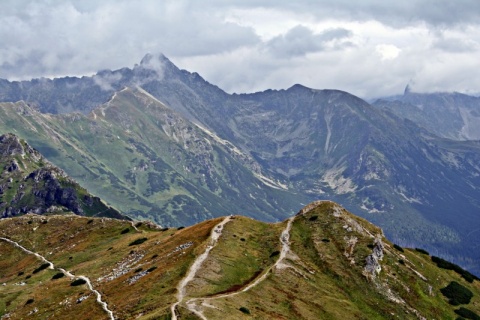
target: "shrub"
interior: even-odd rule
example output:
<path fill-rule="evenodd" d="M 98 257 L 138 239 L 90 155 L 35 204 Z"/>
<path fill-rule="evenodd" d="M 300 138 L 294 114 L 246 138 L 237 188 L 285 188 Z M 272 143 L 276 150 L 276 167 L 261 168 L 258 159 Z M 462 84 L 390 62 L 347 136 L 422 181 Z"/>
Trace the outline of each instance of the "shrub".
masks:
<path fill-rule="evenodd" d="M 73 286 L 77 286 L 81 285 L 86 284 L 86 280 L 80 278 L 75 280 L 69 285 Z"/>
<path fill-rule="evenodd" d="M 152 267 L 147 270 L 147 273 L 149 273 L 155 270 L 156 269 L 158 268 L 155 266 Z"/>
<path fill-rule="evenodd" d="M 415 248 L 416 251 L 423 254 L 428 255 L 429 255 L 429 252 L 423 249 L 419 248 Z"/>
<path fill-rule="evenodd" d="M 130 230 L 130 228 L 127 228 L 123 230 L 122 229 L 121 234 L 125 234 L 129 232 Z"/>
<path fill-rule="evenodd" d="M 478 277 L 465 270 L 459 266 L 455 264 L 438 257 L 432 255 L 431 260 L 440 268 L 441 268 L 454 271 L 460 275 L 468 282 L 472 283 L 475 280 L 480 280 Z"/>
<path fill-rule="evenodd" d="M 239 309 L 242 313 L 246 314 L 250 314 L 249 308 L 248 310 L 246 307 L 240 307 Z"/>
<path fill-rule="evenodd" d="M 323 238 L 321 241 L 325 243 L 331 242 L 330 241 L 330 240 L 326 238 Z"/>
<path fill-rule="evenodd" d="M 95 220 L 91 219 L 87 221 L 87 225 L 88 224 L 94 223 L 92 222 Z"/>
<path fill-rule="evenodd" d="M 31 298 L 27 300 L 25 304 L 26 305 L 30 304 L 34 302 L 34 300 L 35 299 Z"/>
<path fill-rule="evenodd" d="M 396 244 L 394 244 L 393 247 L 397 250 L 401 252 L 404 252 L 404 249 L 400 246 Z"/>
<path fill-rule="evenodd" d="M 65 276 L 64 274 L 60 272 L 60 273 L 55 274 L 52 278 L 52 280 L 59 279 Z"/>
<path fill-rule="evenodd" d="M 442 294 L 449 299 L 449 303 L 452 305 L 468 304 L 473 296 L 473 293 L 467 288 L 454 281 L 453 281 L 446 287 L 441 289 Z"/>
<path fill-rule="evenodd" d="M 398 261 L 400 264 L 405 265 L 405 261 L 403 259 L 399 259 Z"/>
<path fill-rule="evenodd" d="M 457 314 L 464 318 L 469 319 L 476 320 L 480 320 L 480 316 L 478 315 L 474 312 L 470 310 L 463 307 L 460 308 L 454 311 Z"/>
<path fill-rule="evenodd" d="M 147 238 L 141 238 L 137 239 L 129 244 L 129 246 L 132 246 L 141 244 L 148 240 Z"/>
<path fill-rule="evenodd" d="M 22 271 L 18 273 L 18 276 L 20 276 L 24 275 L 24 272 Z"/>
<path fill-rule="evenodd" d="M 280 251 L 275 251 L 271 253 L 270 258 L 277 256 L 280 254 Z"/>
<path fill-rule="evenodd" d="M 51 265 L 48 263 L 44 263 L 41 265 L 33 271 L 33 274 L 37 273 L 43 270 L 48 268 Z"/>
<path fill-rule="evenodd" d="M 137 273 L 143 270 L 143 268 L 139 267 L 141 268 L 137 268 L 134 272 L 135 273 Z"/>
<path fill-rule="evenodd" d="M 312 216 L 307 220 L 312 221 L 316 221 L 318 218 L 318 216 L 316 215 Z"/>
<path fill-rule="evenodd" d="M 185 228 L 184 226 L 181 226 L 177 228 L 177 230 L 181 230 Z"/>

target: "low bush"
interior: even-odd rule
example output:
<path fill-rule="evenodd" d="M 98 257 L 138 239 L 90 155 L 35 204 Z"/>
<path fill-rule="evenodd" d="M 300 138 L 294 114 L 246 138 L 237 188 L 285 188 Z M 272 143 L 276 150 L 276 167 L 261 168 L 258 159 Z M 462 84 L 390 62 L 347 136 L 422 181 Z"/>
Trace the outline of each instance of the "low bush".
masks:
<path fill-rule="evenodd" d="M 415 248 L 416 251 L 423 254 L 428 255 L 429 255 L 429 252 L 423 249 L 419 248 Z"/>
<path fill-rule="evenodd" d="M 250 310 L 245 307 L 240 307 L 239 309 L 242 313 L 246 314 L 250 314 Z"/>
<path fill-rule="evenodd" d="M 44 263 L 41 265 L 33 271 L 33 274 L 37 273 L 43 270 L 48 268 L 51 265 L 48 263 Z"/>
<path fill-rule="evenodd" d="M 155 270 L 156 269 L 158 268 L 155 266 L 152 267 L 147 270 L 147 273 L 149 273 Z"/>
<path fill-rule="evenodd" d="M 396 244 L 394 244 L 393 247 L 397 250 L 401 252 L 404 252 L 404 249 L 400 246 Z"/>
<path fill-rule="evenodd" d="M 467 282 L 471 283 L 475 280 L 479 281 L 480 279 L 476 276 L 465 270 L 459 266 L 455 264 L 438 257 L 432 255 L 431 260 L 440 268 L 441 268 L 454 271 L 464 278 Z"/>
<path fill-rule="evenodd" d="M 454 311 L 457 314 L 464 318 L 469 319 L 476 320 L 480 320 L 480 316 L 478 315 L 474 312 L 470 310 L 463 307 L 460 308 Z"/>
<path fill-rule="evenodd" d="M 77 286 L 81 285 L 86 284 L 86 280 L 80 278 L 75 280 L 69 285 L 73 286 Z"/>
<path fill-rule="evenodd" d="M 147 238 L 141 238 L 137 239 L 129 244 L 129 246 L 132 246 L 141 244 L 148 240 Z"/>
<path fill-rule="evenodd" d="M 467 288 L 455 281 L 452 281 L 447 287 L 443 288 L 440 290 L 443 295 L 449 299 L 449 303 L 452 305 L 468 304 L 473 296 L 473 293 Z"/>
<path fill-rule="evenodd" d="M 280 254 L 280 251 L 275 251 L 271 253 L 270 258 L 277 256 Z"/>
<path fill-rule="evenodd" d="M 55 274 L 52 278 L 52 280 L 59 279 L 65 276 L 62 272 Z"/>
<path fill-rule="evenodd" d="M 130 232 L 130 228 L 127 228 L 123 230 L 122 229 L 121 234 L 125 234 L 129 232 Z"/>

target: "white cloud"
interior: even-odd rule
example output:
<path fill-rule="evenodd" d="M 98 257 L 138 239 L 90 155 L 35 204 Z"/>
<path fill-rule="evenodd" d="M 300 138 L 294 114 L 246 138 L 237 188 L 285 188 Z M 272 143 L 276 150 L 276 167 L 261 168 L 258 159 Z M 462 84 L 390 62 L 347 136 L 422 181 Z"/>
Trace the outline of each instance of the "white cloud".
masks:
<path fill-rule="evenodd" d="M 73 0 L 67 1 L 3 0 L 0 15 L 0 78 L 27 79 L 32 77 L 95 74 L 98 70 L 131 67 L 147 53 L 163 53 L 181 68 L 200 73 L 204 78 L 229 92 L 248 92 L 274 88 L 286 88 L 296 83 L 316 88 L 338 88 L 366 98 L 401 93 L 406 84 L 413 80 L 417 91 L 450 90 L 469 92 L 480 92 L 480 79 L 478 57 L 480 53 L 480 1 L 415 0 L 404 2 L 390 2 L 371 0 L 353 2 L 348 0 L 326 1 L 220 0 L 201 1 L 173 0 L 140 0 L 136 1 L 120 0 Z M 108 89 L 109 79 L 99 79 L 99 84 Z"/>
<path fill-rule="evenodd" d="M 395 45 L 385 44 L 380 44 L 375 47 L 378 54 L 380 54 L 382 60 L 391 60 L 397 58 L 401 50 L 397 47 Z"/>

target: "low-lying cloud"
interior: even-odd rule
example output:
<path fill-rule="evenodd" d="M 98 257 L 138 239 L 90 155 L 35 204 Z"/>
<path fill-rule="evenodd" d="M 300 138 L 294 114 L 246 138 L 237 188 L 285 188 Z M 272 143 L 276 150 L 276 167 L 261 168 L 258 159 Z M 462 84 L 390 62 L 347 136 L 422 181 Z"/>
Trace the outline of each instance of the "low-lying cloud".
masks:
<path fill-rule="evenodd" d="M 480 52 L 480 2 L 471 0 L 453 2 L 441 0 L 416 0 L 400 2 L 387 2 L 379 0 L 353 1 L 311 1 L 235 0 L 231 1 L 143 0 L 136 1 L 118 0 L 68 0 L 64 1 L 4 0 L 0 13 L 0 77 L 12 80 L 71 75 L 75 76 L 96 74 L 98 70 L 132 67 L 147 53 L 163 53 L 181 68 L 198 72 L 210 82 L 229 92 L 246 92 L 286 88 L 297 82 L 315 88 L 335 88 L 348 91 L 365 98 L 401 93 L 406 84 L 414 80 L 414 90 L 428 91 L 441 90 L 445 91 L 480 92 L 480 76 L 477 71 Z M 110 90 L 112 79 L 96 76 L 96 82 L 104 90 Z M 150 66 L 162 77 L 162 66 Z"/>

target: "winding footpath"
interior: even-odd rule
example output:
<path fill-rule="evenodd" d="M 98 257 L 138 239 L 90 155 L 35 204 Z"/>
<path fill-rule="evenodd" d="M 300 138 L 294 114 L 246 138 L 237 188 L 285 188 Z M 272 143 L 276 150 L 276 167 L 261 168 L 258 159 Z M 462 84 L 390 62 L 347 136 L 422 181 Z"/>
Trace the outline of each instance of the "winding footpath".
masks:
<path fill-rule="evenodd" d="M 82 276 L 76 276 L 70 272 L 65 270 L 61 268 L 57 268 L 58 270 L 71 279 L 81 279 L 85 281 L 90 291 L 96 295 L 96 301 L 100 304 L 102 308 L 109 316 L 110 320 L 115 320 L 113 313 L 108 307 L 107 303 L 103 301 L 100 292 L 94 289 L 89 278 L 85 276 L 81 275 Z M 54 264 L 43 256 L 35 252 L 29 250 L 22 246 L 16 242 L 4 237 L 0 237 L 0 240 L 7 242 L 29 254 L 33 255 L 44 262 L 50 264 L 49 269 L 55 269 Z"/>
<path fill-rule="evenodd" d="M 203 320 L 208 320 L 198 308 L 197 302 L 201 302 L 201 306 L 212 308 L 216 308 L 212 305 L 208 304 L 209 301 L 211 301 L 223 298 L 231 297 L 239 294 L 248 291 L 256 286 L 266 279 L 272 269 L 277 268 L 282 269 L 286 267 L 283 261 L 284 261 L 287 255 L 290 251 L 290 232 L 295 216 L 294 216 L 289 219 L 288 220 L 286 228 L 283 230 L 279 239 L 282 245 L 282 248 L 279 257 L 276 262 L 263 273 L 261 277 L 258 278 L 247 286 L 240 290 L 233 292 L 212 297 L 206 298 L 194 298 L 187 301 L 186 304 L 189 310 L 193 312 Z M 171 319 L 177 319 L 175 317 Z"/>
<path fill-rule="evenodd" d="M 208 256 L 210 252 L 217 244 L 218 240 L 222 233 L 224 225 L 231 220 L 231 216 L 227 217 L 221 222 L 214 227 L 211 232 L 210 239 L 210 243 L 202 254 L 198 256 L 190 268 L 186 276 L 182 280 L 177 287 L 177 302 L 171 306 L 172 320 L 177 320 L 176 308 L 183 300 L 185 296 L 186 288 L 189 282 L 193 280 L 196 274 L 201 267 L 201 266 Z M 195 309 L 191 309 L 189 305 L 187 304 L 188 309 L 198 315 L 203 319 L 207 319 L 203 315 L 199 315 Z"/>

